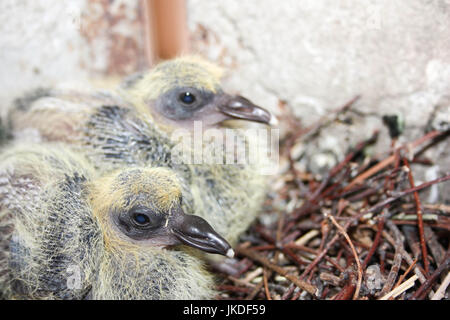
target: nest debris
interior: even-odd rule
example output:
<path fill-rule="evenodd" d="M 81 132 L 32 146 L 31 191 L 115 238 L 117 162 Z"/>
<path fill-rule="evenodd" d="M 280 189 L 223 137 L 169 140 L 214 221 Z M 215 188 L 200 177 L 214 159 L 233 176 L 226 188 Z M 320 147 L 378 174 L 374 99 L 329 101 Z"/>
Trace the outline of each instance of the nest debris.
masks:
<path fill-rule="evenodd" d="M 242 236 L 236 248 L 237 256 L 213 270 L 219 276 L 218 299 L 276 299 L 289 300 L 324 299 L 329 300 L 368 299 L 448 299 L 447 287 L 450 281 L 450 204 L 422 203 L 418 193 L 439 183 L 450 180 L 450 174 L 419 185 L 415 184 L 411 164 L 430 165 L 432 161 L 423 157 L 423 152 L 448 138 L 450 131 L 430 131 L 420 138 L 403 145 L 397 145 L 397 135 L 391 135 L 392 141 L 388 156 L 383 159 L 365 155 L 365 149 L 377 141 L 378 132 L 374 132 L 370 138 L 361 142 L 348 152 L 344 159 L 324 175 L 320 176 L 297 170 L 290 154 L 295 142 L 313 135 L 347 111 L 359 97 L 355 98 L 309 128 L 300 129 L 293 116 L 287 117 L 287 125 L 291 128 L 288 135 L 280 144 L 280 156 L 288 160 L 289 168 L 280 176 L 281 184 L 267 198 L 263 211 L 274 218 L 271 223 L 255 222 L 249 231 Z"/>

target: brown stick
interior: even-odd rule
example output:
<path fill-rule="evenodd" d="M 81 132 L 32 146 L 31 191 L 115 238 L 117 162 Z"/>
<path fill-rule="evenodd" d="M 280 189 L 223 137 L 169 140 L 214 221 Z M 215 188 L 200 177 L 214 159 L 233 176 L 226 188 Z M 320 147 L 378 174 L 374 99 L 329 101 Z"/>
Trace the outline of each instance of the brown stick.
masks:
<path fill-rule="evenodd" d="M 397 154 L 394 154 L 383 160 L 373 167 L 370 168 L 361 174 L 357 177 L 344 188 L 343 191 L 347 191 L 353 186 L 360 183 L 372 175 L 394 162 Z M 409 146 L 413 148 L 418 146 L 428 140 L 431 140 L 445 133 L 437 131 L 432 131 L 426 135 L 414 141 L 408 145 L 405 145 L 399 148 L 401 149 Z"/>
<path fill-rule="evenodd" d="M 383 216 L 382 218 L 379 219 L 377 228 L 377 232 L 373 243 L 362 265 L 363 270 L 364 269 L 366 268 L 368 263 L 375 252 L 379 244 L 381 237 L 384 225 L 385 220 Z"/>
<path fill-rule="evenodd" d="M 387 221 L 387 225 L 394 235 L 395 243 L 395 249 L 394 260 L 390 271 L 387 278 L 385 285 L 381 291 L 380 295 L 383 296 L 389 292 L 393 288 L 395 280 L 399 272 L 402 260 L 402 253 L 404 250 L 403 242 L 403 238 L 399 230 L 395 227 L 391 221 Z"/>
<path fill-rule="evenodd" d="M 418 223 L 420 242 L 422 250 L 422 256 L 424 265 L 425 273 L 428 274 L 429 272 L 429 266 L 427 249 L 424 234 L 424 229 L 422 212 L 422 208 L 419 196 L 417 190 L 413 193 L 414 195 L 415 202 L 416 204 L 416 208 Z M 403 161 L 408 170 L 408 176 L 411 187 L 413 188 L 415 187 L 414 180 L 410 166 L 407 159 L 403 157 Z"/>
<path fill-rule="evenodd" d="M 424 189 L 434 184 L 450 180 L 450 175 L 446 175 L 446 176 L 427 182 L 415 187 L 399 192 L 383 201 L 378 203 L 367 210 L 362 214 L 361 214 L 357 216 L 362 216 L 370 212 L 373 212 L 400 198 L 411 193 Z"/>
<path fill-rule="evenodd" d="M 394 289 L 398 287 L 403 282 L 406 277 L 410 272 L 416 264 L 418 261 L 418 259 L 415 259 L 414 261 L 400 277 L 396 284 L 395 283 Z"/>
<path fill-rule="evenodd" d="M 448 270 L 450 263 L 449 251 L 448 253 L 447 251 L 446 257 L 444 261 L 432 274 L 422 285 L 414 294 L 412 298 L 413 300 L 420 299 L 424 299 L 425 295 L 431 290 L 432 286 L 438 278 L 443 272 Z"/>
<path fill-rule="evenodd" d="M 284 245 L 284 248 L 287 248 L 295 250 L 299 250 L 314 254 L 315 255 L 316 255 L 321 251 L 299 245 L 297 245 L 294 243 L 288 243 Z M 324 259 L 331 264 L 341 272 L 343 272 L 345 271 L 333 258 L 325 256 Z"/>
<path fill-rule="evenodd" d="M 262 282 L 258 283 L 257 285 L 252 291 L 245 299 L 246 300 L 253 300 L 255 297 L 259 292 L 263 286 L 265 284 Z"/>
<path fill-rule="evenodd" d="M 347 191 L 352 187 L 357 184 L 361 183 L 369 177 L 378 172 L 389 165 L 394 162 L 395 158 L 395 155 L 392 155 L 387 158 L 383 160 L 376 165 L 370 168 L 369 169 L 358 176 L 346 186 L 343 190 L 343 191 Z"/>
<path fill-rule="evenodd" d="M 237 253 L 245 256 L 253 260 L 258 262 L 277 273 L 283 276 L 292 282 L 300 288 L 306 291 L 315 297 L 317 293 L 317 289 L 314 285 L 310 284 L 291 275 L 283 268 L 270 262 L 269 260 L 255 252 L 251 250 L 246 248 L 238 247 L 236 249 Z"/>
<path fill-rule="evenodd" d="M 342 227 L 342 226 L 338 224 L 332 215 L 328 215 L 327 217 L 329 218 L 339 231 L 345 238 L 351 248 L 353 254 L 358 268 L 358 278 L 356 288 L 353 297 L 354 301 L 358 298 L 359 292 L 361 287 L 363 270 L 362 269 L 360 261 L 354 246 L 350 238 L 347 233 Z"/>
<path fill-rule="evenodd" d="M 351 298 L 354 293 L 356 287 L 354 284 L 350 283 L 349 283 L 335 296 L 333 300 L 347 300 Z"/>
<path fill-rule="evenodd" d="M 339 238 L 339 234 L 336 234 L 327 244 L 323 250 L 319 253 L 311 264 L 306 268 L 302 274 L 301 273 L 300 279 L 302 279 L 307 276 L 316 265 L 320 262 L 331 247 Z"/>
<path fill-rule="evenodd" d="M 268 272 L 266 268 L 264 268 L 263 275 L 263 280 L 265 291 L 266 297 L 268 300 L 272 300 L 272 297 L 271 297 L 268 285 L 268 276 L 267 274 Z"/>
<path fill-rule="evenodd" d="M 343 161 L 330 170 L 330 177 L 332 177 L 336 175 L 347 163 L 355 157 L 355 155 L 365 148 L 367 146 L 374 143 L 379 135 L 379 131 L 375 131 L 370 138 L 366 140 L 361 142 L 356 146 L 354 151 L 350 152 L 344 159 Z"/>
<path fill-rule="evenodd" d="M 426 282 L 426 278 L 418 267 L 417 264 L 414 268 L 414 273 L 418 276 L 419 280 L 422 284 Z M 403 247 L 402 252 L 403 257 L 410 266 L 412 263 L 413 265 L 414 261 L 406 250 Z M 390 234 L 385 231 L 383 231 L 383 235 L 390 244 L 395 247 L 395 240 L 392 238 Z M 396 228 L 395 224 L 390 228 Z"/>
<path fill-rule="evenodd" d="M 425 226 L 424 229 L 425 238 L 428 239 L 427 243 L 431 253 L 435 261 L 436 265 L 438 265 L 442 263 L 443 258 L 445 255 L 445 251 L 441 244 L 439 243 L 437 238 L 435 234 L 430 226 Z"/>

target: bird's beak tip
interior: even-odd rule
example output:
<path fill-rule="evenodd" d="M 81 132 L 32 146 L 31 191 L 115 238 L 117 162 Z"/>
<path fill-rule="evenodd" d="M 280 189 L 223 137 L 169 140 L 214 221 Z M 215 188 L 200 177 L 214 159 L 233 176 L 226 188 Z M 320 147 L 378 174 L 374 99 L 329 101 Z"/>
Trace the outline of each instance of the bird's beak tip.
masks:
<path fill-rule="evenodd" d="M 272 114 L 271 113 L 271 118 L 268 124 L 268 125 L 273 126 L 273 127 L 278 125 L 279 123 L 278 119 L 277 118 L 277 117 Z"/>
<path fill-rule="evenodd" d="M 231 248 L 226 252 L 226 256 L 229 258 L 233 258 L 235 255 L 235 253 L 233 249 Z"/>
<path fill-rule="evenodd" d="M 255 104 L 249 100 L 244 97 L 240 96 L 232 96 L 225 94 L 221 96 L 218 108 L 220 112 L 226 115 L 230 118 L 239 119 L 263 123 L 273 126 L 279 123 L 275 116 L 265 109 Z"/>

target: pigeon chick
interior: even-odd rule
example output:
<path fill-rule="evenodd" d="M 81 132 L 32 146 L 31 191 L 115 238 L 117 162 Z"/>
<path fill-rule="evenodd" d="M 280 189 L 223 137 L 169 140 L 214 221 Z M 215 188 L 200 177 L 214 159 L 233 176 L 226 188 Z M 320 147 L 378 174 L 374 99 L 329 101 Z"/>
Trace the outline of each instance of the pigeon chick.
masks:
<path fill-rule="evenodd" d="M 240 96 L 229 95 L 222 90 L 220 83 L 222 73 L 218 67 L 197 57 L 187 56 L 164 62 L 147 72 L 135 75 L 124 82 L 118 93 L 86 93 L 41 90 L 17 100 L 16 106 L 11 114 L 10 120 L 15 138 L 32 137 L 38 140 L 66 142 L 97 164 L 97 169 L 105 171 L 130 165 L 168 167 L 176 172 L 182 186 L 185 212 L 195 213 L 209 221 L 214 228 L 233 243 L 255 218 L 262 203 L 266 187 L 265 177 L 259 173 L 259 162 L 225 162 L 225 153 L 234 155 L 234 148 L 217 157 L 220 161 L 205 161 L 202 155 L 218 144 L 219 150 L 225 148 L 225 140 L 223 136 L 232 125 L 228 120 L 237 119 L 272 125 L 276 120 L 269 112 Z M 179 157 L 180 138 L 204 133 L 209 130 L 222 135 L 223 140 L 203 139 L 199 144 L 182 144 L 185 153 L 194 157 Z M 234 133 L 245 145 L 247 136 L 238 129 Z M 202 129 L 195 131 L 199 123 Z M 195 160 L 200 153 L 200 161 Z"/>
<path fill-rule="evenodd" d="M 201 217 L 185 214 L 181 208 L 181 190 L 175 175 L 166 168 L 131 168 L 117 171 L 97 177 L 96 172 L 85 158 L 62 146 L 24 145 L 9 146 L 0 156 L 0 297 L 10 299 L 210 299 L 214 297 L 214 284 L 211 275 L 205 271 L 196 248 L 207 252 L 234 255 L 230 245 Z"/>

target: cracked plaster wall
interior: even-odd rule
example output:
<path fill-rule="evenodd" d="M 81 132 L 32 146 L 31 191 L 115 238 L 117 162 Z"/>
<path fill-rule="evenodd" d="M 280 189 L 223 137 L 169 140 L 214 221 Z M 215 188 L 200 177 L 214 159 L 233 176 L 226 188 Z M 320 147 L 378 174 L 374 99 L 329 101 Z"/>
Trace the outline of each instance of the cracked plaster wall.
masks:
<path fill-rule="evenodd" d="M 12 99 L 23 92 L 39 86 L 79 86 L 88 83 L 94 79 L 122 76 L 136 71 L 145 65 L 145 58 L 139 6 L 139 1 L 110 0 L 74 0 L 66 1 L 44 0 L 1 0 L 0 5 L 0 71 L 0 91 L 1 115 L 4 115 Z"/>

